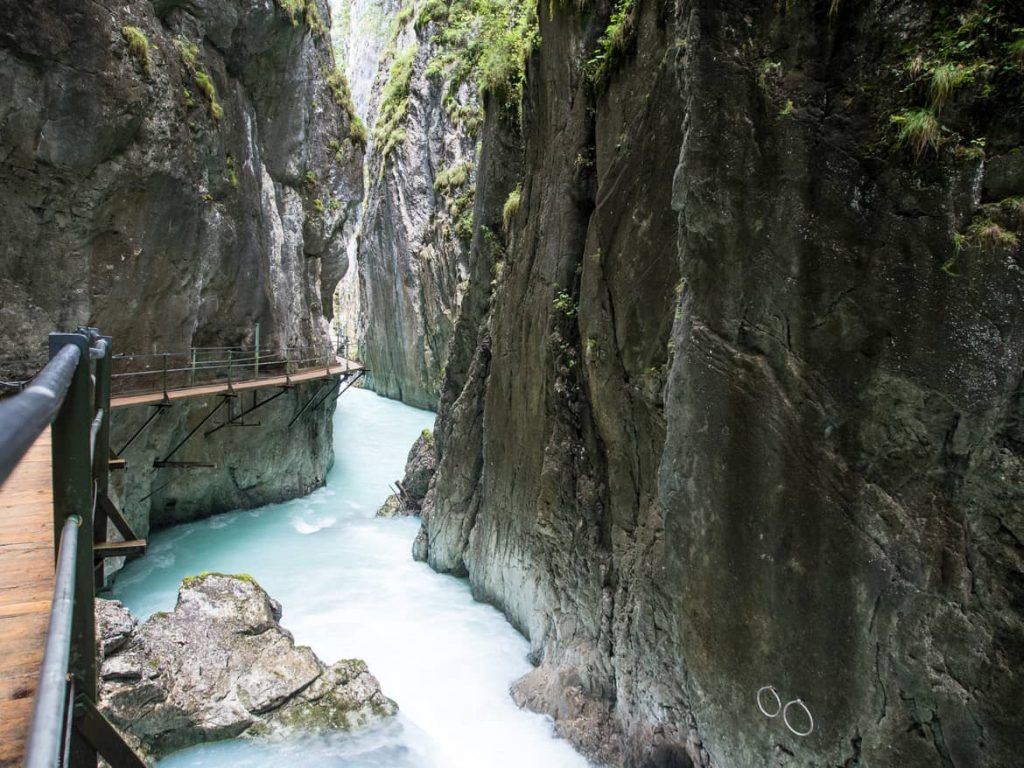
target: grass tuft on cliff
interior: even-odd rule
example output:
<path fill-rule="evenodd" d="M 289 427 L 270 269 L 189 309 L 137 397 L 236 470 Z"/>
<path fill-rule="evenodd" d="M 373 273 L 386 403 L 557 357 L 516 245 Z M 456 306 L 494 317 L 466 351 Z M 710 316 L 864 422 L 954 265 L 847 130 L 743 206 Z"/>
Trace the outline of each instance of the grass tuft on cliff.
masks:
<path fill-rule="evenodd" d="M 503 207 L 502 218 L 503 229 L 507 234 L 510 229 L 512 222 L 520 209 L 521 204 L 522 184 L 516 186 L 510 193 Z"/>
<path fill-rule="evenodd" d="M 618 0 L 613 11 L 606 29 L 598 41 L 597 48 L 592 57 L 586 64 L 585 71 L 588 79 L 594 86 L 605 82 L 610 73 L 628 50 L 635 37 L 635 24 L 636 0 Z"/>
<path fill-rule="evenodd" d="M 374 137 L 382 157 L 387 158 L 405 139 L 404 123 L 408 110 L 411 81 L 414 61 L 418 51 L 418 45 L 414 43 L 395 55 L 390 68 L 388 79 L 382 91 L 377 120 L 374 130 Z"/>
<path fill-rule="evenodd" d="M 891 123 L 897 128 L 897 146 L 910 146 L 919 158 L 929 147 L 938 150 L 941 138 L 941 125 L 933 112 L 929 109 L 910 109 L 894 115 L 890 118 Z"/>
<path fill-rule="evenodd" d="M 150 73 L 149 42 L 148 38 L 140 28 L 127 25 L 122 28 L 122 35 L 127 43 L 129 53 L 140 65 L 144 73 L 148 76 Z"/>
<path fill-rule="evenodd" d="M 313 33 L 326 38 L 328 29 L 319 12 L 316 0 L 276 0 L 278 7 L 284 11 L 293 27 L 297 27 L 303 21 Z"/>
<path fill-rule="evenodd" d="M 349 122 L 349 137 L 353 143 L 365 147 L 368 141 L 368 134 L 365 124 L 356 111 L 347 79 L 345 75 L 341 70 L 336 68 L 333 72 L 324 74 L 328 86 L 331 91 L 334 102 L 346 112 Z"/>
<path fill-rule="evenodd" d="M 218 99 L 216 88 L 212 80 L 206 72 L 202 70 L 196 70 L 193 75 L 197 86 L 206 98 L 209 106 L 209 112 L 214 121 L 219 122 L 223 116 L 223 109 Z"/>

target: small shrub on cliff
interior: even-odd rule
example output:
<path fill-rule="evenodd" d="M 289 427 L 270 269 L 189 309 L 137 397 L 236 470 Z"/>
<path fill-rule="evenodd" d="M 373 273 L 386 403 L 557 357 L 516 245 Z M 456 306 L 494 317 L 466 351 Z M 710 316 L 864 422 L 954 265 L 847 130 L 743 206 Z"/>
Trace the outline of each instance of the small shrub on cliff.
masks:
<path fill-rule="evenodd" d="M 198 54 L 198 46 L 180 38 L 175 38 L 174 44 L 184 65 L 192 72 L 196 69 Z"/>
<path fill-rule="evenodd" d="M 420 30 L 433 21 L 447 21 L 449 16 L 449 4 L 443 0 L 428 0 L 421 8 L 415 24 L 416 29 Z"/>
<path fill-rule="evenodd" d="M 413 66 L 418 49 L 418 44 L 414 43 L 395 56 L 389 71 L 389 76 L 381 94 L 381 98 L 374 135 L 382 157 L 387 158 L 395 148 L 405 140 L 405 132 L 402 128 L 407 115 Z"/>
<path fill-rule="evenodd" d="M 481 94 L 494 96 L 507 109 L 519 109 L 522 98 L 526 62 L 538 41 L 538 26 L 535 3 L 520 3 L 507 0 L 482 0 L 479 5 L 481 54 L 478 63 L 478 81 Z"/>
<path fill-rule="evenodd" d="M 938 120 L 930 109 L 913 109 L 891 116 L 890 121 L 897 131 L 896 141 L 899 146 L 908 146 L 912 148 L 917 156 L 921 156 L 929 146 L 937 151 L 941 136 L 941 127 Z"/>
<path fill-rule="evenodd" d="M 223 116 L 223 109 L 219 102 L 215 85 L 207 73 L 201 70 L 197 70 L 194 74 L 194 78 L 198 88 L 206 98 L 209 106 L 209 110 L 211 115 L 215 121 L 219 122 Z"/>
<path fill-rule="evenodd" d="M 586 65 L 586 75 L 593 84 L 598 84 L 604 81 L 623 55 L 627 51 L 635 36 L 635 20 L 636 0 L 618 0 L 614 9 L 606 30 L 598 41 L 597 49 Z"/>
<path fill-rule="evenodd" d="M 1016 248 L 1019 244 L 1019 239 L 1016 233 L 1006 229 L 991 219 L 981 219 L 972 223 L 967 232 L 967 240 L 970 245 L 989 251 L 993 251 L 1003 248 Z"/>
<path fill-rule="evenodd" d="M 572 296 L 568 292 L 563 290 L 557 293 L 553 301 L 553 307 L 567 317 L 571 317 L 575 316 L 577 312 L 577 308 Z"/>
<path fill-rule="evenodd" d="M 325 73 L 325 78 L 328 86 L 331 91 L 334 102 L 346 112 L 349 122 L 349 137 L 354 143 L 365 147 L 368 140 L 368 134 L 365 124 L 357 113 L 351 95 L 349 84 L 343 72 L 339 68 L 330 73 Z M 336 154 L 336 159 L 341 162 L 340 152 Z"/>
<path fill-rule="evenodd" d="M 502 216 L 503 228 L 506 233 L 509 231 L 512 221 L 520 209 L 522 188 L 520 184 L 510 193 L 503 207 Z"/>
<path fill-rule="evenodd" d="M 150 72 L 149 43 L 147 36 L 140 28 L 132 26 L 124 26 L 122 29 L 122 35 L 128 45 L 129 52 L 134 59 L 139 62 L 144 73 L 148 76 Z"/>
<path fill-rule="evenodd" d="M 276 0 L 278 6 L 285 12 L 293 26 L 297 26 L 303 20 L 313 33 L 323 36 L 327 35 L 328 29 L 321 16 L 315 0 Z"/>
<path fill-rule="evenodd" d="M 472 168 L 472 163 L 468 161 L 458 165 L 447 168 L 438 173 L 434 182 L 434 189 L 437 194 L 447 190 L 460 187 L 466 183 Z"/>

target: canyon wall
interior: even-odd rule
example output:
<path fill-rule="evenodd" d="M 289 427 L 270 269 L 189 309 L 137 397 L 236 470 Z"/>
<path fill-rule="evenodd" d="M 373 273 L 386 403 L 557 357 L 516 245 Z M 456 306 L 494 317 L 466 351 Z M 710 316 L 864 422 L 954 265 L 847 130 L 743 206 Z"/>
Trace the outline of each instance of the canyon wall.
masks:
<path fill-rule="evenodd" d="M 161 409 L 148 426 L 143 427 L 157 406 L 137 406 L 116 409 L 112 422 L 111 445 L 126 461 L 126 469 L 111 475 L 120 505 L 136 534 L 144 537 L 149 530 L 237 509 L 247 509 L 302 496 L 323 485 L 333 461 L 333 397 L 299 415 L 299 411 L 314 397 L 322 397 L 334 381 L 299 383 L 282 394 L 279 387 L 240 391 L 228 407 L 219 396 L 174 401 L 171 407 Z M 154 467 L 154 462 L 165 460 L 178 444 L 182 446 L 169 458 L 176 462 L 195 462 L 197 468 Z M 257 404 L 259 409 L 227 426 L 220 426 Z M 215 407 L 217 412 L 199 426 Z M 185 440 L 192 430 L 198 428 L 193 436 Z"/>
<path fill-rule="evenodd" d="M 360 132 L 345 79 L 335 66 L 326 0 L 211 0 L 188 4 L 166 0 L 134 0 L 114 6 L 35 0 L 0 4 L 0 202 L 6 214 L 0 224 L 0 363 L 5 378 L 29 377 L 45 361 L 47 331 L 89 324 L 112 336 L 116 354 L 187 350 L 193 346 L 252 345 L 257 322 L 265 355 L 290 347 L 310 348 L 307 357 L 326 353 L 335 287 L 347 268 L 343 231 L 361 195 L 364 134 Z M 295 430 L 267 426 L 260 436 L 265 467 L 251 468 L 251 430 L 224 430 L 220 463 L 250 465 L 244 477 L 226 474 L 204 490 L 202 480 L 195 486 L 208 512 L 304 492 L 322 481 L 331 456 L 330 411 L 324 409 L 317 425 Z M 173 429 L 153 431 L 170 440 L 208 404 L 194 403 L 175 412 Z M 117 410 L 113 424 L 118 435 L 137 424 L 134 416 Z M 131 492 L 148 494 L 148 480 Z"/>
<path fill-rule="evenodd" d="M 420 407 L 436 407 L 448 348 L 466 277 L 468 244 L 471 234 L 477 139 L 482 119 L 470 44 L 477 31 L 469 28 L 473 18 L 463 1 L 448 6 L 442 3 L 408 3 L 394 8 L 367 108 L 372 137 L 367 162 L 368 187 L 357 244 L 360 316 L 359 347 L 361 358 L 370 370 L 367 386 L 381 394 Z M 366 82 L 366 54 L 353 49 L 353 80 Z"/>
<path fill-rule="evenodd" d="M 335 71 L 323 0 L 279 4 L 221 0 L 196 6 L 140 0 L 113 9 L 41 0 L 28 4 L 5 4 L 0 11 L 0 163 L 0 197 L 6 211 L 0 255 L 4 359 L 30 358 L 46 345 L 42 334 L 53 328 L 89 323 L 113 336 L 121 353 L 250 342 L 254 322 L 260 322 L 265 346 L 313 346 L 325 343 L 324 317 L 330 318 L 334 288 L 346 267 L 341 232 L 352 204 L 362 198 L 361 145 L 352 137 L 344 81 Z"/>
<path fill-rule="evenodd" d="M 1024 208 L 1024 77 L 1020 13 L 1009 4 L 896 2 L 791 3 L 624 0 L 586 5 L 538 4 L 541 44 L 529 59 L 521 117 L 491 102 L 482 138 L 468 276 L 448 355 L 436 438 L 440 467 L 425 501 L 418 553 L 438 570 L 469 576 L 476 597 L 497 604 L 530 639 L 537 669 L 515 686 L 516 700 L 553 716 L 560 731 L 600 762 L 633 766 L 1003 766 L 1016 763 L 1024 720 L 1017 704 L 1024 648 L 1024 441 L 1021 388 L 1024 377 L 1024 278 L 1020 238 Z M 755 695 L 770 684 L 785 702 L 800 699 L 814 716 L 814 732 L 802 739 L 756 709 Z M 797 729 L 807 725 L 797 705 L 789 713 Z"/>

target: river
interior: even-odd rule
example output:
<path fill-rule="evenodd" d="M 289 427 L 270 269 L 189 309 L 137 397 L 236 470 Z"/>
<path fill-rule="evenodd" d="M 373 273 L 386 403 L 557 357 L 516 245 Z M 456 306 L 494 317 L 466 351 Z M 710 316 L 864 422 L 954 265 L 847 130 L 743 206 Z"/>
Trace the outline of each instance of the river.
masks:
<path fill-rule="evenodd" d="M 304 768 L 581 768 L 589 764 L 564 741 L 555 737 L 549 719 L 516 708 L 507 691 L 513 681 L 530 670 L 527 643 L 495 608 L 473 601 L 466 581 L 442 575 L 411 559 L 410 548 L 419 526 L 418 519 L 382 520 L 373 516 L 389 492 L 388 484 L 401 476 L 407 450 L 421 430 L 431 427 L 435 416 L 360 390 L 350 390 L 339 401 L 334 423 L 336 460 L 325 487 L 299 500 L 253 510 L 233 512 L 154 533 L 147 555 L 129 564 L 116 579 L 109 596 L 121 600 L 142 620 L 157 611 L 173 609 L 179 584 L 183 577 L 205 571 L 250 574 L 284 606 L 283 625 L 328 663 L 354 657 L 366 660 L 386 694 L 398 702 L 401 713 L 392 723 L 354 735 L 328 734 L 271 742 L 236 740 L 187 749 L 160 761 L 161 768 L 276 767 L 299 761 Z"/>

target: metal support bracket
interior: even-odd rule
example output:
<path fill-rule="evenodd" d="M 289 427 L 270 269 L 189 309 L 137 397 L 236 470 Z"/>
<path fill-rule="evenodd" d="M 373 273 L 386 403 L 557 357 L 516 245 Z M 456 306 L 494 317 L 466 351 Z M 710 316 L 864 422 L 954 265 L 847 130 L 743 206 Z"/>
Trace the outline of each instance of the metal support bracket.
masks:
<path fill-rule="evenodd" d="M 120 734 L 97 708 L 90 698 L 80 694 L 75 701 L 74 712 L 74 722 L 75 728 L 92 748 L 106 759 L 109 764 L 118 768 L 146 768 L 146 763 L 141 760 Z"/>

